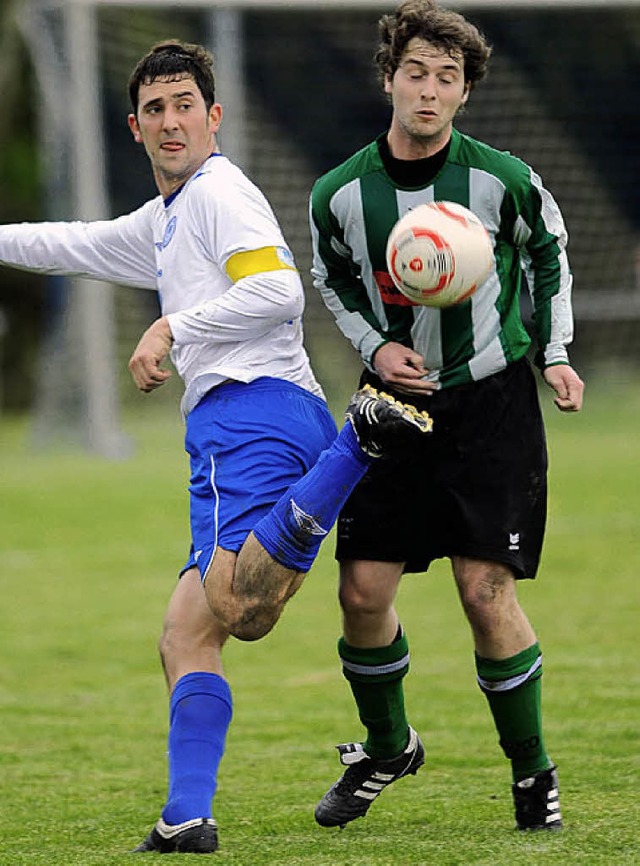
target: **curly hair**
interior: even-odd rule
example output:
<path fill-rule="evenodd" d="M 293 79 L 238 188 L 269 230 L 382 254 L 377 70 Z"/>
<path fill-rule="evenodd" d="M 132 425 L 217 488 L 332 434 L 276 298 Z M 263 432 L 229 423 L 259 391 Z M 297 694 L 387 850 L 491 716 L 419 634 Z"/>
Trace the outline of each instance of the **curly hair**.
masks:
<path fill-rule="evenodd" d="M 383 84 L 386 78 L 392 78 L 400 63 L 409 41 L 416 37 L 423 39 L 452 56 L 463 56 L 465 81 L 471 90 L 486 74 L 491 48 L 478 28 L 459 14 L 451 10 L 440 8 L 435 0 L 405 0 L 396 9 L 395 13 L 383 16 L 378 22 L 379 44 L 375 54 L 375 60 L 379 80 Z"/>
<path fill-rule="evenodd" d="M 202 46 L 173 40 L 168 40 L 155 44 L 147 54 L 138 61 L 129 79 L 128 86 L 129 96 L 133 110 L 137 115 L 139 90 L 140 86 L 152 83 L 158 79 L 177 80 L 190 76 L 194 79 L 203 97 L 207 110 L 215 103 L 215 83 L 212 54 Z"/>

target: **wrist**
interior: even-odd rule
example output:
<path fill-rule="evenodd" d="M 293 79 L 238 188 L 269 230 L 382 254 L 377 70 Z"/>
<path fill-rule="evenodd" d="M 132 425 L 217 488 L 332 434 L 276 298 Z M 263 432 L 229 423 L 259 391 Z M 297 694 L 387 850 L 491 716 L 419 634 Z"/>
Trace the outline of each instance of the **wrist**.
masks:
<path fill-rule="evenodd" d="M 150 330 L 165 340 L 172 346 L 174 339 L 173 333 L 168 318 L 164 316 L 155 321 L 151 326 Z"/>

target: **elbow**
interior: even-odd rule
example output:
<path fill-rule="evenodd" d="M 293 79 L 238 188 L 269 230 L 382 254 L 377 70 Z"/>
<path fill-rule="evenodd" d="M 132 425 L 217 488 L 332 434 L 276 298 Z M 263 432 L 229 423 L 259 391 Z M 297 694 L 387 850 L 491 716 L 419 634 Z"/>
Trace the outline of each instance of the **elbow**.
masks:
<path fill-rule="evenodd" d="M 303 285 L 299 273 L 295 271 L 277 271 L 278 277 L 274 279 L 274 291 L 272 299 L 278 312 L 277 318 L 284 322 L 301 318 L 305 308 L 305 298 Z"/>
<path fill-rule="evenodd" d="M 301 318 L 304 311 L 305 301 L 303 292 L 301 291 L 299 295 L 292 299 L 288 306 L 288 314 L 286 317 L 285 321 Z"/>

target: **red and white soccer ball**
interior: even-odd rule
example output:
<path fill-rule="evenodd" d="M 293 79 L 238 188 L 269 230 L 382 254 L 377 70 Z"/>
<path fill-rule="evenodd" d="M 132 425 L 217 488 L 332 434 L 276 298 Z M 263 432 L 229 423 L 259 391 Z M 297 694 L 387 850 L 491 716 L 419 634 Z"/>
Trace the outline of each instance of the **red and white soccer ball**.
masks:
<path fill-rule="evenodd" d="M 387 266 L 393 282 L 401 293 L 417 304 L 440 308 L 462 303 L 470 297 L 491 271 L 494 262 L 492 244 L 487 231 L 477 216 L 462 205 L 445 200 L 417 206 L 396 222 L 389 236 L 386 251 Z"/>

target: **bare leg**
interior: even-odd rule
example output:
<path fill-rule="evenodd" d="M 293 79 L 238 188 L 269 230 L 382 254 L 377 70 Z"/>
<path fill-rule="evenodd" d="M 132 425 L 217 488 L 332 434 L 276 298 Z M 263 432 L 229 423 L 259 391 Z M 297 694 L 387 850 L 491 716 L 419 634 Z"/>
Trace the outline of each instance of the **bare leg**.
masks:
<path fill-rule="evenodd" d="M 181 677 L 192 672 L 201 671 L 223 675 L 221 652 L 229 633 L 212 612 L 207 602 L 198 570 L 194 568 L 186 572 L 181 578 L 169 602 L 165 616 L 163 632 L 159 642 L 159 650 L 167 682 L 170 692 Z"/>
<path fill-rule="evenodd" d="M 241 640 L 252 641 L 260 639 L 274 627 L 279 618 L 286 603 L 299 588 L 306 574 L 282 566 L 271 557 L 251 533 L 238 554 L 219 548 L 216 552 L 204 585 L 207 600 L 213 612 L 230 634 Z"/>
<path fill-rule="evenodd" d="M 343 615 L 343 631 L 345 640 L 352 646 L 361 648 L 382 647 L 391 644 L 398 630 L 398 617 L 393 605 L 399 582 L 402 575 L 402 564 L 364 561 L 347 561 L 341 564 L 339 597 Z"/>
<path fill-rule="evenodd" d="M 455 579 L 462 604 L 472 630 L 475 648 L 478 655 L 484 658 L 497 660 L 509 658 L 536 643 L 535 633 L 517 599 L 516 582 L 510 569 L 502 564 L 453 556 L 452 562 Z"/>

